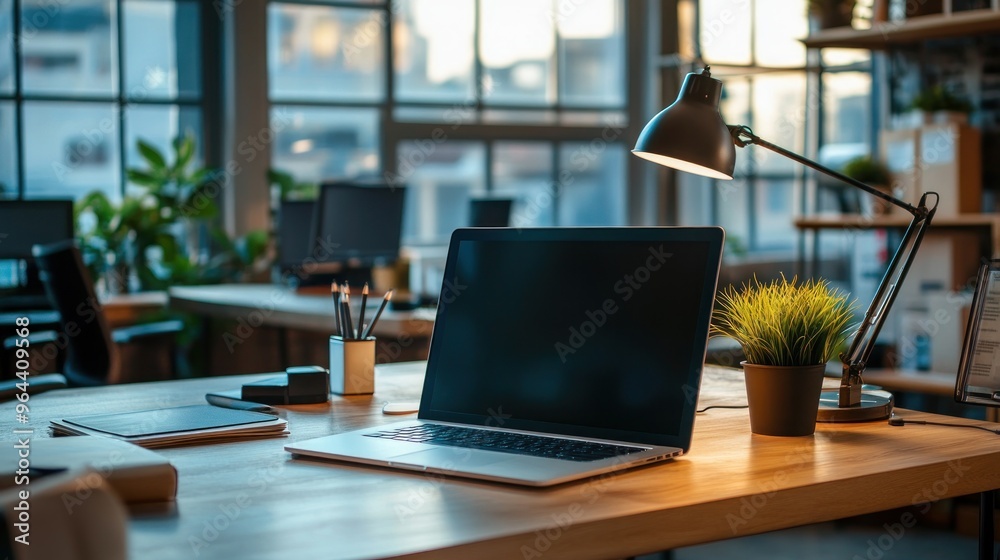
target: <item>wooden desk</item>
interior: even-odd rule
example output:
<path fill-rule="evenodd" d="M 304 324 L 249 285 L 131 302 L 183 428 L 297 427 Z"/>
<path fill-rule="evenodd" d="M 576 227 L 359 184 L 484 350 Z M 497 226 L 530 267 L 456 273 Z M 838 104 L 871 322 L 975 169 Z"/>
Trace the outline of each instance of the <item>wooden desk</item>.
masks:
<path fill-rule="evenodd" d="M 202 338 L 206 344 L 204 371 L 210 375 L 255 372 L 280 369 L 286 365 L 327 364 L 329 359 L 328 340 L 334 329 L 334 304 L 329 294 L 303 294 L 286 287 L 268 284 L 236 284 L 227 285 L 172 287 L 169 291 L 169 307 L 203 317 Z M 382 362 L 425 359 L 436 313 L 429 309 L 395 313 L 387 308 L 372 333 L 378 338 L 377 361 Z M 381 300 L 370 297 L 366 314 L 370 322 Z M 360 304 L 352 307 L 356 322 Z M 214 324 L 210 319 L 223 319 Z"/>
<path fill-rule="evenodd" d="M 915 503 L 1000 488 L 1000 438 L 984 432 L 933 426 L 890 426 L 883 422 L 820 425 L 812 437 L 784 438 L 750 435 L 747 410 L 714 409 L 698 416 L 691 453 L 676 460 L 541 490 L 315 460 L 293 459 L 282 447 L 289 442 L 397 420 L 379 413 L 382 402 L 418 398 L 423 363 L 379 366 L 374 397 L 333 398 L 332 404 L 288 407 L 290 438 L 161 450 L 180 471 L 176 515 L 132 519 L 129 544 L 132 558 L 346 558 L 404 556 L 418 558 L 523 558 L 537 552 L 545 558 L 616 558 L 830 520 L 909 505 Z M 244 376 L 64 390 L 31 397 L 31 425 L 42 438 L 46 421 L 56 416 L 145 409 L 202 402 L 205 391 L 235 388 L 253 376 Z M 739 371 L 707 368 L 699 405 L 745 403 L 742 375 Z M 10 439 L 14 416 L 13 403 L 0 406 L 0 425 Z M 943 419 L 926 413 L 897 411 L 906 418 Z"/>
<path fill-rule="evenodd" d="M 902 391 L 954 399 L 957 373 L 887 369 L 869 369 L 864 372 L 864 382 L 880 386 L 889 391 Z M 1000 422 L 1000 408 L 992 407 L 983 407 L 986 419 L 992 422 Z"/>
<path fill-rule="evenodd" d="M 197 314 L 246 321 L 269 326 L 313 330 L 332 335 L 334 305 L 330 295 L 300 294 L 290 288 L 268 284 L 234 284 L 224 285 L 172 287 L 168 290 L 170 308 Z M 386 309 L 376 326 L 375 335 L 381 337 L 398 337 L 405 333 L 426 335 L 436 313 L 427 309 L 403 312 L 396 312 Z M 380 301 L 370 297 L 366 314 L 370 321 Z M 357 304 L 352 309 L 356 315 L 358 311 Z"/>
<path fill-rule="evenodd" d="M 953 397 L 955 393 L 956 373 L 888 369 L 866 369 L 863 375 L 864 382 L 880 386 L 889 391 L 905 391 L 938 396 Z"/>
<path fill-rule="evenodd" d="M 118 294 L 101 299 L 103 311 L 110 328 L 115 328 L 121 326 L 138 324 L 144 315 L 160 311 L 167 305 L 168 299 L 166 292 L 160 291 L 150 291 L 127 294 Z"/>

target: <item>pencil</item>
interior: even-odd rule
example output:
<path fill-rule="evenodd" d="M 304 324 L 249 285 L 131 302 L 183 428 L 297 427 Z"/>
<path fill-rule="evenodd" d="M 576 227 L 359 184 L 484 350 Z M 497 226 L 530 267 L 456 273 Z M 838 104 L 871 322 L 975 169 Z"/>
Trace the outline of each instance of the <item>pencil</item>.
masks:
<path fill-rule="evenodd" d="M 345 293 L 342 300 L 342 305 L 344 316 L 344 339 L 355 338 L 350 309 L 350 298 L 349 293 Z"/>
<path fill-rule="evenodd" d="M 385 295 L 375 315 L 370 323 L 361 336 L 362 339 L 367 339 L 388 303 L 392 299 L 393 290 L 389 290 Z"/>
<path fill-rule="evenodd" d="M 362 338 L 361 335 L 364 328 L 364 322 L 367 299 L 369 292 L 369 286 L 367 282 L 363 285 L 362 296 L 358 324 L 357 329 L 356 338 Z"/>
<path fill-rule="evenodd" d="M 331 282 L 331 292 L 334 303 L 334 309 L 336 329 L 336 334 L 341 336 L 342 330 L 341 326 L 340 299 L 339 285 L 335 282 Z"/>

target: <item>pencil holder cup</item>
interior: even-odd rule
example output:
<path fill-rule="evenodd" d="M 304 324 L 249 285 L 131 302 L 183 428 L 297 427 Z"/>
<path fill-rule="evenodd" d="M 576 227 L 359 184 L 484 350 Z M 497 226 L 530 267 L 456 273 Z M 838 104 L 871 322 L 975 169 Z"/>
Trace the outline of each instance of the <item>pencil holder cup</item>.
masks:
<path fill-rule="evenodd" d="M 375 337 L 369 337 L 365 339 L 345 339 L 339 336 L 330 336 L 330 388 L 332 393 L 343 395 L 351 395 L 370 394 L 374 393 Z"/>

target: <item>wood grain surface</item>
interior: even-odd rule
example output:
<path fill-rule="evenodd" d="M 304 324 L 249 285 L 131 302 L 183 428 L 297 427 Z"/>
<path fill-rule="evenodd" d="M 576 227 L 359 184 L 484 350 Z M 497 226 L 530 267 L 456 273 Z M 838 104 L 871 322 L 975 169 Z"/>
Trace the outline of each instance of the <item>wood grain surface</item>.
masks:
<path fill-rule="evenodd" d="M 133 517 L 129 531 L 133 558 L 365 558 L 402 556 L 432 558 L 616 558 L 862 514 L 1000 487 L 1000 438 L 986 432 L 934 426 L 890 426 L 884 421 L 854 424 L 819 424 L 815 436 L 786 438 L 751 435 L 747 410 L 714 409 L 698 415 L 691 453 L 678 459 L 547 489 L 533 489 L 314 460 L 293 459 L 282 447 L 290 442 L 408 418 L 380 414 L 383 402 L 418 399 L 424 363 L 378 366 L 375 396 L 334 398 L 330 404 L 287 407 L 291 438 L 160 450 L 179 469 L 178 503 L 171 514 Z M 54 391 L 31 398 L 30 424 L 42 438 L 49 418 L 103 412 L 118 412 L 199 403 L 207 391 L 234 389 L 254 376 L 239 376 Z M 738 370 L 706 368 L 699 405 L 746 403 L 742 375 Z M 14 404 L 0 405 L 0 423 L 8 441 L 13 439 Z M 965 420 L 897 410 L 904 417 L 973 423 Z M 860 556 L 868 545 L 859 542 Z"/>

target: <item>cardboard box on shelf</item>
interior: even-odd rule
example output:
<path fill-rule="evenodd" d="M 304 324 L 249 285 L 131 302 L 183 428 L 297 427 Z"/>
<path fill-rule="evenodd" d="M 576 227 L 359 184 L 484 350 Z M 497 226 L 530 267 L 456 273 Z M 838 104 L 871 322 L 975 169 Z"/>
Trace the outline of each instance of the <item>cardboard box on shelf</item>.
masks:
<path fill-rule="evenodd" d="M 979 129 L 963 124 L 950 123 L 924 125 L 920 134 L 919 182 L 921 190 L 937 192 L 940 197 L 937 215 L 955 215 L 965 213 L 979 213 L 982 208 L 982 186 L 981 137 Z"/>
<path fill-rule="evenodd" d="M 893 175 L 893 189 L 896 197 L 915 205 L 924 192 L 936 192 L 940 196 L 936 216 L 952 216 L 968 213 L 979 213 L 982 208 L 982 170 L 981 135 L 978 129 L 962 123 L 935 123 L 924 125 L 920 128 L 882 131 L 882 156 Z M 892 214 L 903 214 L 902 210 L 893 207 Z"/>
<path fill-rule="evenodd" d="M 892 184 L 893 195 L 906 202 L 914 204 L 919 200 L 920 193 L 917 173 L 919 157 L 919 149 L 920 129 L 903 129 L 901 130 L 886 130 L 882 132 L 882 153 L 881 157 L 886 163 L 893 177 Z M 890 214 L 903 215 L 904 211 L 894 206 L 890 206 Z"/>

